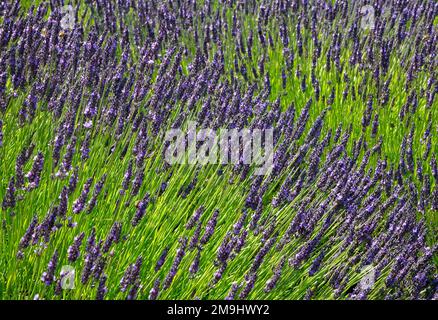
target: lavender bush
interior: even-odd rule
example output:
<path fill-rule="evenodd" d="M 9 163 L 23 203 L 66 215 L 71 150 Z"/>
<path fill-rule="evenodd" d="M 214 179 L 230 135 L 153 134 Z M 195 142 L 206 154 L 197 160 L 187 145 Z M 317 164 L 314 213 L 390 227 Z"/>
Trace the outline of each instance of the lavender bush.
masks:
<path fill-rule="evenodd" d="M 437 299 L 438 172 L 437 168 L 438 72 L 438 4 L 432 0 L 363 1 L 235 0 L 33 1 L 0 1 L 0 199 L 1 203 L 0 268 L 3 272 L 0 299 L 412 299 Z M 273 130 L 272 171 L 257 175 L 255 164 L 243 161 L 244 144 L 235 163 L 203 163 L 170 164 L 167 159 L 170 142 L 164 138 L 171 129 L 186 132 L 190 121 L 196 121 L 198 129 Z M 65 285 L 64 265 L 74 268 L 74 289 Z M 188 146 L 198 151 L 204 150 L 201 140 Z"/>

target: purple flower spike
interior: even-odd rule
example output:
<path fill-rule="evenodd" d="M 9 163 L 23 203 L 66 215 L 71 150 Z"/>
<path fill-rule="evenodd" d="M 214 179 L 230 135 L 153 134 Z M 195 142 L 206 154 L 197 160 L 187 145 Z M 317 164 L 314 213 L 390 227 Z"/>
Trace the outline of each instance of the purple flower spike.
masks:
<path fill-rule="evenodd" d="M 68 200 L 68 188 L 64 186 L 59 197 L 59 202 L 57 215 L 60 217 L 65 218 L 67 212 Z"/>
<path fill-rule="evenodd" d="M 43 274 L 41 278 L 42 282 L 47 286 L 51 285 L 54 280 L 54 276 L 56 267 L 58 262 L 58 252 L 56 249 L 51 259 L 48 264 L 47 269 Z"/>
<path fill-rule="evenodd" d="M 213 214 L 211 218 L 208 221 L 206 225 L 204 233 L 200 241 L 201 245 L 205 245 L 209 240 L 212 236 L 215 230 L 219 213 L 220 212 L 216 209 Z"/>
<path fill-rule="evenodd" d="M 122 224 L 121 222 L 115 222 L 112 227 L 107 237 L 103 246 L 103 252 L 108 252 L 110 248 L 113 243 L 118 243 L 120 239 Z"/>
<path fill-rule="evenodd" d="M 238 235 L 240 232 L 245 222 L 246 218 L 248 214 L 246 209 L 244 209 L 239 219 L 235 225 L 234 223 L 233 230 L 234 235 Z"/>
<path fill-rule="evenodd" d="M 156 271 L 154 272 L 158 272 L 161 268 L 166 260 L 168 254 L 169 248 L 170 247 L 166 247 L 162 252 L 157 262 L 154 270 Z"/>
<path fill-rule="evenodd" d="M 2 206 L 3 209 L 12 208 L 14 208 L 16 203 L 15 190 L 15 179 L 16 178 L 12 177 L 9 182 L 8 186 L 6 190 L 6 193 L 3 199 Z"/>
<path fill-rule="evenodd" d="M 97 290 L 96 296 L 96 300 L 103 300 L 108 290 L 106 286 L 106 283 L 107 277 L 108 276 L 104 275 L 100 278 L 99 283 Z"/>
<path fill-rule="evenodd" d="M 101 178 L 96 184 L 94 189 L 92 197 L 89 201 L 88 203 L 87 212 L 88 214 L 91 213 L 97 202 L 97 199 L 102 190 L 104 184 L 107 176 L 107 174 L 104 174 Z"/>
<path fill-rule="evenodd" d="M 28 247 L 32 238 L 32 236 L 38 223 L 38 219 L 37 216 L 34 216 L 29 226 L 20 241 L 19 246 L 20 249 L 24 249 Z"/>
<path fill-rule="evenodd" d="M 246 299 L 254 287 L 255 283 L 257 279 L 257 274 L 255 273 L 250 273 L 252 274 L 248 275 L 248 279 L 245 286 L 242 290 L 239 296 L 240 299 Z"/>
<path fill-rule="evenodd" d="M 286 258 L 285 259 L 284 255 L 274 270 L 274 274 L 266 283 L 266 285 L 264 289 L 265 292 L 269 292 L 273 290 L 281 276 L 282 270 L 285 264 Z"/>
<path fill-rule="evenodd" d="M 185 226 L 186 229 L 189 230 L 193 228 L 199 220 L 201 216 L 204 211 L 204 207 L 202 206 L 195 211 Z"/>
<path fill-rule="evenodd" d="M 193 235 L 190 241 L 188 249 L 191 250 L 195 248 L 198 244 L 202 226 L 200 222 L 198 222 L 197 226 Z"/>
<path fill-rule="evenodd" d="M 160 280 L 158 279 L 156 279 L 154 283 L 154 285 L 151 290 L 150 290 L 148 299 L 151 300 L 156 300 L 159 294 Z"/>
<path fill-rule="evenodd" d="M 196 274 L 199 270 L 199 266 L 201 250 L 199 248 L 195 257 L 195 258 L 190 266 L 189 271 L 192 274 Z"/>
<path fill-rule="evenodd" d="M 120 291 L 125 292 L 129 286 L 135 286 L 135 285 L 139 280 L 139 276 L 142 263 L 142 256 L 138 257 L 135 263 L 131 265 L 129 265 L 124 274 L 120 282 Z"/>
<path fill-rule="evenodd" d="M 236 297 L 237 292 L 240 287 L 241 287 L 237 282 L 233 282 L 229 292 L 227 296 L 226 295 L 225 300 L 234 300 Z"/>
<path fill-rule="evenodd" d="M 91 185 L 93 181 L 93 178 L 89 178 L 85 183 L 81 194 L 78 199 L 74 201 L 72 209 L 73 211 L 73 213 L 78 214 L 84 209 L 86 200 L 87 200 Z"/>
<path fill-rule="evenodd" d="M 187 239 L 183 238 L 180 242 L 180 247 L 177 249 L 176 256 L 173 262 L 172 266 L 163 283 L 163 289 L 165 289 L 169 288 L 178 270 L 184 256 L 185 256 L 186 252 Z"/>
<path fill-rule="evenodd" d="M 68 190 L 68 194 L 72 194 L 75 190 L 77 185 L 78 177 L 78 167 L 75 167 L 72 174 L 71 175 L 69 181 Z"/>
<path fill-rule="evenodd" d="M 145 214 L 146 210 L 146 206 L 147 207 L 150 200 L 150 196 L 148 192 L 143 199 L 138 203 L 136 212 L 131 221 L 132 226 L 136 226 L 138 224 Z"/>
<path fill-rule="evenodd" d="M 72 262 L 76 261 L 79 258 L 80 254 L 80 247 L 85 236 L 85 234 L 83 231 L 79 236 L 75 237 L 73 244 L 68 248 L 67 252 L 68 256 L 68 260 Z"/>

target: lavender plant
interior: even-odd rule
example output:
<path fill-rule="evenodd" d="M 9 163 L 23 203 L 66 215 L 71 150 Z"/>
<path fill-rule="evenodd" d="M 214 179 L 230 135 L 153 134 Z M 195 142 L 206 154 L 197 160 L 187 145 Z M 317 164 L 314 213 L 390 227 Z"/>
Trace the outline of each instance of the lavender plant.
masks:
<path fill-rule="evenodd" d="M 0 8 L 0 191 L 2 228 L 0 234 L 1 299 L 325 299 L 437 299 L 438 169 L 438 107 L 437 94 L 438 7 L 435 1 L 373 1 L 372 20 L 365 20 L 360 11 L 369 1 L 276 0 L 232 1 L 227 0 L 33 1 L 1 1 Z M 242 144 L 236 163 L 199 163 L 171 164 L 166 157 L 170 143 L 165 136 L 171 129 L 184 131 L 184 139 L 194 133 L 184 130 L 196 121 L 199 135 L 224 129 L 273 130 L 273 170 L 263 175 L 256 174 L 256 165 L 245 163 Z M 74 290 L 63 287 L 65 264 L 75 269 Z M 204 150 L 201 141 L 187 145 L 197 151 Z M 66 4 L 73 7 L 73 17 L 63 9 Z M 363 281 L 372 275 L 372 283 Z"/>

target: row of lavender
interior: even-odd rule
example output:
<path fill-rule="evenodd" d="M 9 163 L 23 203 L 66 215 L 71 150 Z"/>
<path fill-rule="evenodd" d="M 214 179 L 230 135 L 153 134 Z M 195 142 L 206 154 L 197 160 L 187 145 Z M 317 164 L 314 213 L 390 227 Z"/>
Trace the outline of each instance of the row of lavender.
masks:
<path fill-rule="evenodd" d="M 201 280 L 211 293 L 222 285 L 230 289 L 225 299 L 243 298 L 285 297 L 290 285 L 304 279 L 310 285 L 294 298 L 437 298 L 435 217 L 438 209 L 438 174 L 436 152 L 437 31 L 434 25 L 438 11 L 433 1 L 377 1 L 375 27 L 366 33 L 360 29 L 360 4 L 337 0 L 334 5 L 321 1 L 217 1 L 167 1 L 108 1 L 84 2 L 75 7 L 73 28 L 63 28 L 62 2 L 53 1 L 25 11 L 18 2 L 1 4 L 0 128 L 3 234 L 4 247 L 13 248 L 18 267 L 42 270 L 38 258 L 50 258 L 41 276 L 45 299 L 63 295 L 61 265 L 68 262 L 81 267 L 81 283 L 98 299 L 118 297 L 121 291 L 128 299 L 165 297 L 175 286 L 177 273 L 189 273 L 188 282 L 207 269 Z M 167 129 L 183 127 L 187 120 L 195 120 L 205 128 L 274 128 L 275 150 L 273 172 L 268 176 L 255 176 L 250 165 L 242 164 L 215 169 L 209 180 L 227 178 L 239 182 L 246 195 L 236 220 L 221 218 L 222 210 L 206 210 L 203 202 L 186 222 L 186 213 L 175 213 L 175 224 L 185 227 L 177 242 L 143 247 L 143 254 L 133 258 L 122 277 L 111 278 L 111 260 L 119 247 L 151 226 L 145 221 L 161 213 L 150 209 L 173 189 L 171 183 L 188 178 L 163 160 L 163 135 Z M 188 201 L 205 186 L 199 176 L 205 168 L 197 168 L 187 183 L 180 186 L 174 201 Z M 93 220 L 106 214 L 101 204 L 122 212 L 102 236 Z M 370 287 L 359 286 L 359 270 L 372 265 L 376 284 Z M 245 274 L 242 279 L 229 282 L 233 274 L 229 267 L 240 257 L 247 259 L 237 274 Z M 10 295 L 27 296 L 40 288 L 29 284 L 30 289 L 18 293 L 10 286 Z M 187 271 L 180 269 L 189 252 L 196 252 Z M 393 152 L 392 130 L 400 135 L 400 148 Z M 203 257 L 211 258 L 214 268 L 199 268 Z M 157 262 L 144 261 L 148 251 L 156 251 Z M 278 262 L 271 272 L 264 261 L 268 259 Z M 33 207 L 49 207 L 48 212 L 31 212 Z M 157 181 L 146 179 L 154 169 Z M 19 131 L 25 141 L 13 137 Z M 10 258 L 5 248 L 2 260 Z M 29 200 L 46 201 L 42 206 Z M 363 108 L 345 108 L 360 104 Z M 23 279 L 23 284 L 37 279 Z M 407 97 L 401 104 L 398 96 Z"/>

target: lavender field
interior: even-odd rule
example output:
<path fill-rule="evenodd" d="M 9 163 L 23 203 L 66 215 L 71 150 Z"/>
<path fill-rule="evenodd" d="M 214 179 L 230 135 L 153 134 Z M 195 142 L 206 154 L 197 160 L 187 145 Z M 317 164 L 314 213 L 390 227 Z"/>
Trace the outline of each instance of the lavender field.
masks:
<path fill-rule="evenodd" d="M 98 0 L 0 1 L 0 300 L 137 299 L 141 300 L 170 299 L 194 300 L 294 299 L 438 299 L 438 3 L 434 0 Z M 175 147 L 184 145 L 198 155 L 206 150 L 205 136 L 222 131 L 264 133 L 260 141 L 267 170 L 259 171 L 261 163 L 246 161 L 244 137 L 237 137 L 237 154 L 225 151 L 226 162 L 213 158 L 174 157 Z M 175 140 L 167 139 L 172 131 L 183 135 Z M 249 144 L 255 152 L 255 138 Z"/>

